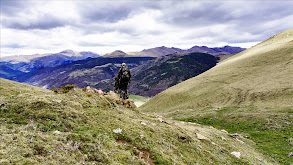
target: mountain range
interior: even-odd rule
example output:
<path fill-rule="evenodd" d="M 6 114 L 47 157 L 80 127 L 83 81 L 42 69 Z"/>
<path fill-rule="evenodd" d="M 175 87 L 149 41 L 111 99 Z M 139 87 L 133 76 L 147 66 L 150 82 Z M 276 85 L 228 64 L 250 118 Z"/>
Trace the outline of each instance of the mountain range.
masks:
<path fill-rule="evenodd" d="M 293 51 L 293 28 L 273 36 L 266 40 L 224 61 L 207 71 L 197 76 L 171 87 L 155 96 L 140 108 L 140 111 L 151 114 L 154 113 L 170 118 L 178 120 L 198 123 L 210 126 L 230 132 L 244 135 L 255 142 L 258 150 L 273 158 L 275 164 L 293 164 L 293 156 L 292 152 L 293 146 L 292 140 L 293 134 Z"/>
<path fill-rule="evenodd" d="M 112 79 L 118 72 L 123 62 L 127 63 L 129 68 L 131 69 L 140 65 L 145 61 L 153 59 L 152 57 L 140 57 L 118 58 L 105 58 L 101 57 L 99 58 L 89 59 L 77 61 L 67 64 L 61 65 L 54 67 L 39 69 L 19 76 L 18 81 L 37 86 L 50 89 L 54 86 L 58 87 L 63 86 L 67 84 L 75 84 L 81 88 L 88 86 L 93 86 L 97 88 L 105 88 L 97 86 L 97 83 L 106 79 Z"/>
<path fill-rule="evenodd" d="M 92 52 L 79 52 L 71 50 L 65 50 L 58 53 L 37 54 L 33 55 L 29 55 L 11 56 L 2 57 L 0 61 L 1 63 L 14 70 L 16 70 L 24 72 L 29 72 L 37 69 L 42 68 L 52 67 L 64 64 L 73 62 L 74 61 L 81 60 L 89 58 L 96 58 L 101 56 L 97 54 Z"/>
<path fill-rule="evenodd" d="M 133 94 L 144 96 L 152 97 L 170 87 L 179 83 L 202 73 L 208 70 L 216 65 L 219 59 L 216 57 L 209 54 L 203 53 L 176 53 L 168 55 L 155 58 L 157 59 L 147 61 L 146 63 L 131 70 L 134 74 L 133 79 L 132 77 L 132 82 L 129 87 L 129 92 Z"/>
<path fill-rule="evenodd" d="M 68 50 L 53 54 L 33 55 L 27 57 L 23 56 L 20 58 L 5 57 L 0 64 L 2 68 L 0 77 L 26 83 L 37 86 L 50 89 L 54 86 L 59 87 L 68 84 L 75 84 L 79 87 L 92 86 L 106 91 L 113 90 L 114 81 L 113 78 L 118 71 L 122 62 L 125 62 L 130 68 L 133 75 L 133 80 L 128 90 L 134 94 L 151 97 L 169 87 L 187 79 L 195 76 L 213 67 L 219 60 L 232 56 L 235 52 L 244 50 L 242 48 L 225 46 L 221 48 L 212 48 L 195 46 L 189 49 L 184 50 L 177 48 L 158 47 L 141 51 L 144 55 L 130 55 L 122 51 L 118 50 L 100 57 L 99 55 L 91 52 L 79 52 Z M 215 55 L 196 53 L 189 53 L 192 51 L 198 51 L 211 52 Z M 228 54 L 229 51 L 233 54 Z"/>
<path fill-rule="evenodd" d="M 129 88 L 130 93 L 138 95 L 151 97 L 173 85 L 195 76 L 215 66 L 219 59 L 211 55 L 203 53 L 177 53 L 155 58 L 153 57 L 125 57 L 107 58 L 103 57 L 92 59 L 82 60 L 54 67 L 40 69 L 18 76 L 18 81 L 37 86 L 50 89 L 54 86 L 59 87 L 68 84 L 75 84 L 81 88 L 88 86 L 91 86 L 106 91 L 113 90 L 114 82 L 114 78 L 118 72 L 123 62 L 127 64 L 130 69 L 133 76 Z"/>
<path fill-rule="evenodd" d="M 169 54 L 178 53 L 191 53 L 196 52 L 205 53 L 213 55 L 228 55 L 238 53 L 244 50 L 245 50 L 245 48 L 237 47 L 226 46 L 222 47 L 218 47 L 210 48 L 206 46 L 193 46 L 192 48 L 186 49 L 182 49 L 173 47 L 169 48 L 170 47 L 161 46 L 163 47 L 158 47 L 147 49 L 141 50 L 143 51 L 133 52 L 126 52 L 126 53 L 120 50 L 117 50 L 111 53 L 104 55 L 104 57 L 134 57 L 132 56 L 141 57 L 157 57 L 164 56 Z"/>
<path fill-rule="evenodd" d="M 131 81 L 129 85 L 129 93 L 142 96 L 151 97 L 166 89 L 187 79 L 195 76 L 211 68 L 217 64 L 219 58 L 208 54 L 202 53 L 176 53 L 172 54 L 155 58 L 154 57 L 146 59 L 139 65 L 132 67 L 132 64 L 130 62 L 132 76 Z M 102 90 L 106 91 L 113 90 L 113 88 L 115 81 L 113 77 L 117 74 L 118 70 L 121 66 L 121 63 L 114 64 L 118 67 L 112 77 L 98 81 L 93 80 L 93 82 L 87 84 L 89 85 Z M 135 57 L 125 57 L 117 59 L 121 59 L 125 62 L 130 59 Z M 74 82 L 80 87 L 80 82 L 76 81 Z M 138 59 L 145 58 L 147 57 L 136 57 Z M 116 61 L 116 58 L 108 58 L 113 60 Z M 91 72 L 92 75 L 95 75 L 95 72 Z M 86 72 L 90 74 L 90 70 Z M 100 61 L 104 58 L 99 58 Z M 75 71 L 78 72 L 78 70 Z"/>

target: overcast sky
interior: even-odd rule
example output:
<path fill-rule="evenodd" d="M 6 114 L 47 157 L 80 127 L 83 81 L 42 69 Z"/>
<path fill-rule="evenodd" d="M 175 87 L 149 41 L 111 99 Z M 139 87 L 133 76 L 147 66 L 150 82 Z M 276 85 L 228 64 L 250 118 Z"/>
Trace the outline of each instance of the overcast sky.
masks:
<path fill-rule="evenodd" d="M 189 0 L 183 1 L 156 1 L 152 0 L 144 1 L 126 1 L 116 0 L 104 1 L 90 0 L 86 1 L 68 0 L 56 0 L 48 1 L 36 0 L 32 1 L 28 0 L 1 0 L 1 56 L 59 52 L 66 49 L 72 49 L 78 51 L 92 51 L 101 54 L 108 53 L 118 49 L 127 52 L 162 46 L 175 47 L 186 49 L 195 45 L 215 47 L 228 45 L 245 47 L 248 48 L 266 39 L 275 34 L 293 27 L 293 1 L 231 1 L 205 1 L 201 0 L 193 1 Z"/>

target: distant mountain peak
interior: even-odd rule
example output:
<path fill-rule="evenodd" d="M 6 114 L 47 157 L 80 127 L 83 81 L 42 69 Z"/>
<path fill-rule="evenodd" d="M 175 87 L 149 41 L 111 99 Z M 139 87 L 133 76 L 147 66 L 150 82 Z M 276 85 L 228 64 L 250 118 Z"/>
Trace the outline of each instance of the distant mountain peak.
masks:
<path fill-rule="evenodd" d="M 102 57 L 125 57 L 130 56 L 128 54 L 120 50 L 115 50 L 114 52 L 110 53 L 107 54 Z"/>
<path fill-rule="evenodd" d="M 112 53 L 119 53 L 126 54 L 126 53 L 120 50 L 116 50 Z"/>
<path fill-rule="evenodd" d="M 78 53 L 79 52 L 69 49 L 65 50 L 64 50 L 59 53 L 66 54 L 72 54 L 73 55 Z"/>

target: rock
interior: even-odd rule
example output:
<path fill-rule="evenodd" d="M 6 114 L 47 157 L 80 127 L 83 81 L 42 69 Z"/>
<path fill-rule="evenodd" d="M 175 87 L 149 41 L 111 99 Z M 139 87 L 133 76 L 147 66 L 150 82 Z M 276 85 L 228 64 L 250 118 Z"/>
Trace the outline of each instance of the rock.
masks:
<path fill-rule="evenodd" d="M 61 100 L 55 99 L 51 100 L 58 103 L 61 103 Z"/>
<path fill-rule="evenodd" d="M 124 100 L 123 98 L 122 100 L 122 104 L 126 106 L 127 107 L 136 107 L 133 101 L 134 100 L 128 99 Z"/>
<path fill-rule="evenodd" d="M 56 130 L 52 133 L 60 135 L 61 134 L 62 134 L 60 131 Z"/>
<path fill-rule="evenodd" d="M 93 89 L 92 90 L 90 86 L 87 86 L 86 88 L 86 92 L 89 93 L 95 93 Z"/>
<path fill-rule="evenodd" d="M 140 135 L 140 138 L 143 138 L 144 136 L 145 135 Z"/>
<path fill-rule="evenodd" d="M 116 133 L 120 133 L 121 134 L 122 133 L 122 129 L 118 128 L 116 129 L 114 129 L 113 132 Z"/>
<path fill-rule="evenodd" d="M 109 92 L 109 96 L 113 98 L 114 100 L 119 101 L 121 100 L 117 94 L 115 92 L 111 91 Z"/>
<path fill-rule="evenodd" d="M 92 88 L 89 86 L 86 87 L 86 92 L 89 93 L 95 93 L 99 95 L 100 97 L 104 97 L 105 94 L 102 90 L 98 89 L 100 90 L 93 88 Z"/>
<path fill-rule="evenodd" d="M 236 158 L 240 158 L 241 155 L 240 152 L 236 152 L 234 151 L 229 154 L 231 154 L 235 156 Z"/>
<path fill-rule="evenodd" d="M 100 90 L 98 90 L 94 88 L 95 89 L 93 89 L 95 93 L 96 93 L 101 97 L 103 97 L 105 95 L 103 91 L 99 89 Z"/>
<path fill-rule="evenodd" d="M 227 139 L 225 137 L 221 136 L 221 137 L 223 141 L 227 141 Z"/>
<path fill-rule="evenodd" d="M 209 139 L 202 135 L 198 133 L 196 133 L 198 139 L 201 140 L 209 140 Z"/>
<path fill-rule="evenodd" d="M 237 138 L 235 139 L 238 141 L 242 144 L 243 144 L 245 143 Z"/>
<path fill-rule="evenodd" d="M 293 152 L 290 152 L 287 156 L 288 158 L 293 157 Z"/>
<path fill-rule="evenodd" d="M 242 136 L 236 133 L 232 134 L 229 134 L 230 137 L 237 138 L 237 137 L 240 138 L 244 138 Z"/>
<path fill-rule="evenodd" d="M 216 111 L 221 110 L 221 107 L 218 107 L 214 109 Z"/>
<path fill-rule="evenodd" d="M 7 105 L 9 103 L 5 102 L 0 102 L 0 105 L 1 107 Z"/>
<path fill-rule="evenodd" d="M 163 122 L 165 121 L 161 118 L 158 118 L 158 121 Z"/>
<path fill-rule="evenodd" d="M 221 131 L 225 133 L 229 133 L 225 130 L 224 129 L 220 130 Z"/>
<path fill-rule="evenodd" d="M 290 138 L 288 139 L 289 145 L 293 146 L 293 138 Z"/>

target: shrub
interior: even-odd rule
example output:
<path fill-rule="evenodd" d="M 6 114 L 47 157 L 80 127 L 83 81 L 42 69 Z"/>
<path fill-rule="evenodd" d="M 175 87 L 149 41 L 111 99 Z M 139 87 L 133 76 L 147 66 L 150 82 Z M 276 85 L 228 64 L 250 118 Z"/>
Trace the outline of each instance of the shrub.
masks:
<path fill-rule="evenodd" d="M 68 92 L 76 87 L 76 84 L 74 84 L 70 85 L 72 84 L 68 84 L 64 86 L 59 87 L 61 88 L 55 88 L 57 87 L 53 86 L 53 91 L 56 93 L 68 93 Z"/>

